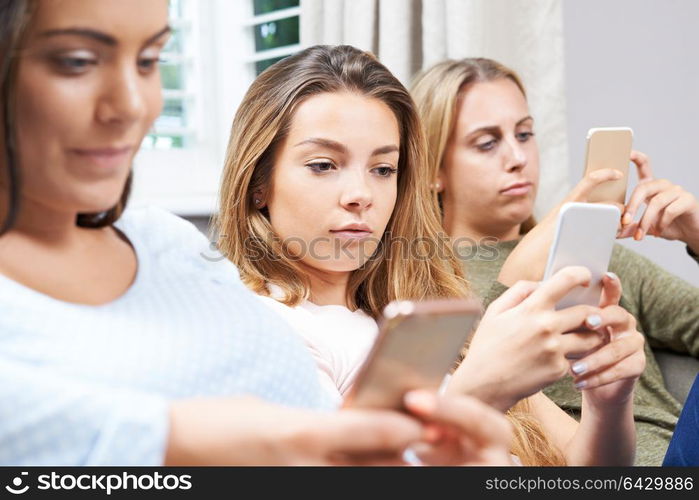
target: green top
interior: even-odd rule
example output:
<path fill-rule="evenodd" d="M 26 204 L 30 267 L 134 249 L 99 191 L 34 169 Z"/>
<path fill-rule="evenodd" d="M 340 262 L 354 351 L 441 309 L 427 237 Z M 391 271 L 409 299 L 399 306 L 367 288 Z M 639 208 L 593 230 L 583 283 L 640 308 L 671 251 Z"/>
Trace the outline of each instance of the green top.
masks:
<path fill-rule="evenodd" d="M 681 409 L 681 404 L 667 391 L 660 369 L 650 348 L 662 348 L 699 357 L 699 289 L 673 275 L 646 258 L 616 243 L 608 270 L 618 274 L 624 291 L 619 304 L 637 319 L 637 328 L 646 338 L 645 350 L 647 365 L 636 387 L 634 402 L 634 410 L 637 432 L 636 465 L 652 466 L 661 465 Z M 464 272 L 470 281 L 473 291 L 483 299 L 485 307 L 508 288 L 497 281 L 500 269 L 519 241 L 515 240 L 479 247 L 462 247 L 460 251 L 464 266 Z M 580 419 L 581 395 L 574 387 L 569 375 L 543 390 L 545 394 L 574 417 Z"/>

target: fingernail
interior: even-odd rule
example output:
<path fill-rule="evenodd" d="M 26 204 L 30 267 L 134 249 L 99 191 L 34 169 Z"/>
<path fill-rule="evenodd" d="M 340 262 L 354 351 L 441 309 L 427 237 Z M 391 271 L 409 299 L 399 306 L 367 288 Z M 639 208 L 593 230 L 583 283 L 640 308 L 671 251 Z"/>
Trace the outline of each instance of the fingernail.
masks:
<path fill-rule="evenodd" d="M 426 425 L 423 435 L 423 439 L 426 441 L 431 442 L 437 441 L 441 436 L 442 433 L 438 427 L 431 425 Z"/>
<path fill-rule="evenodd" d="M 582 389 L 587 386 L 587 381 L 585 380 L 583 380 L 576 383 L 575 384 L 575 388 L 578 389 Z"/>
<path fill-rule="evenodd" d="M 577 375 L 581 375 L 587 371 L 588 367 L 586 363 L 584 362 L 576 362 L 572 367 L 572 371 Z"/>
<path fill-rule="evenodd" d="M 614 170 L 614 177 L 617 179 L 619 179 L 623 177 L 623 173 L 622 172 L 618 170 Z"/>
<path fill-rule="evenodd" d="M 639 241 L 643 238 L 644 234 L 644 232 L 643 230 L 639 228 L 634 235 L 634 239 L 637 241 Z"/>
<path fill-rule="evenodd" d="M 610 278 L 614 280 L 620 281 L 619 277 L 613 272 L 606 272 L 606 275 Z"/>
<path fill-rule="evenodd" d="M 591 328 L 596 328 L 600 326 L 602 322 L 602 320 L 600 316 L 596 314 L 595 314 L 588 316 L 586 319 L 587 326 Z"/>
<path fill-rule="evenodd" d="M 633 219 L 631 214 L 628 212 L 627 212 L 623 215 L 622 222 L 623 225 L 627 225 L 631 223 Z"/>
<path fill-rule="evenodd" d="M 419 391 L 411 391 L 405 394 L 404 399 L 406 405 L 414 408 L 418 408 L 426 412 L 432 412 L 436 407 L 436 399 L 431 393 L 417 390 Z"/>

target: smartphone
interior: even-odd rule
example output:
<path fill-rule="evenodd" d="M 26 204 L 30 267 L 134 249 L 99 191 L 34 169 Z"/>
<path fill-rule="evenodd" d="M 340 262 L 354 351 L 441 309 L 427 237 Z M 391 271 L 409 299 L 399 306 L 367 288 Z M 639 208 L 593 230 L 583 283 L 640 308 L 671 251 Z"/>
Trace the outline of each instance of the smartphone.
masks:
<path fill-rule="evenodd" d="M 437 390 L 448 372 L 457 360 L 462 349 L 470 337 L 481 315 L 481 303 L 475 300 L 463 299 L 441 299 L 426 301 L 394 301 L 387 305 L 379 322 L 379 334 L 373 348 L 344 400 L 345 407 L 403 410 L 403 397 L 406 392 L 415 389 L 426 389 Z"/>
<path fill-rule="evenodd" d="M 612 168 L 620 171 L 624 174 L 621 179 L 605 182 L 599 185 L 593 190 L 588 199 L 590 203 L 600 202 L 625 204 L 629 170 L 629 165 L 632 148 L 633 130 L 627 127 L 612 127 L 608 128 L 592 128 L 588 130 L 585 166 L 585 175 L 594 170 Z"/>
<path fill-rule="evenodd" d="M 592 277 L 589 287 L 577 287 L 557 303 L 556 308 L 560 309 L 581 304 L 599 306 L 602 289 L 601 281 L 608 268 L 620 222 L 621 212 L 615 205 L 603 204 L 578 203 L 564 203 L 559 213 L 553 242 L 550 248 L 544 277 L 544 281 L 563 268 L 569 266 L 584 266 L 590 270 Z"/>

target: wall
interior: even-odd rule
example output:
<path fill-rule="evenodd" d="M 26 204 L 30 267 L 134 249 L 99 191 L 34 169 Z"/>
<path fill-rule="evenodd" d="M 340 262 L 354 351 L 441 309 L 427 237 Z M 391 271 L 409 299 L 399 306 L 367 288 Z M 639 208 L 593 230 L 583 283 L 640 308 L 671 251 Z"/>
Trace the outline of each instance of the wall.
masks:
<path fill-rule="evenodd" d="M 585 139 L 588 128 L 599 126 L 631 126 L 634 130 L 634 147 L 650 155 L 656 177 L 667 178 L 699 196 L 699 159 L 694 155 L 699 127 L 699 69 L 696 52 L 699 47 L 699 31 L 695 28 L 699 15 L 699 2 L 692 0 L 587 0 L 563 2 L 570 176 L 573 185 L 581 178 L 584 159 Z M 660 263 L 669 270 L 699 287 L 699 267 L 685 254 L 684 245 L 650 237 L 640 243 L 625 239 L 624 244 Z"/>

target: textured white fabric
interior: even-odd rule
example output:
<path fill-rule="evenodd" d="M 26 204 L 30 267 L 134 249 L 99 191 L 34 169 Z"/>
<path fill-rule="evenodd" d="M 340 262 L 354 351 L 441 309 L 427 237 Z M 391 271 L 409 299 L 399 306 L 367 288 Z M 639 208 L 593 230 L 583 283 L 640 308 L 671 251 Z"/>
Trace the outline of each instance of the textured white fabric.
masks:
<path fill-rule="evenodd" d="M 0 443 L 0 465 L 162 465 L 168 432 L 170 400 L 182 398 L 250 394 L 281 404 L 330 409 L 328 399 L 318 384 L 315 366 L 303 344 L 279 317 L 261 305 L 240 281 L 235 266 L 226 260 L 213 261 L 203 258 L 210 253 L 208 240 L 191 224 L 160 209 L 128 210 L 116 224 L 134 246 L 138 261 L 137 278 L 124 295 L 106 305 L 92 306 L 68 303 L 47 296 L 0 275 Z"/>
<path fill-rule="evenodd" d="M 371 51 L 407 86 L 416 72 L 447 58 L 486 57 L 495 59 L 513 68 L 520 74 L 529 93 L 529 100 L 541 153 L 541 177 L 535 215 L 541 217 L 564 197 L 569 189 L 564 71 L 562 6 L 560 0 L 531 0 L 516 2 L 509 0 L 301 0 L 301 44 L 305 47 L 317 44 L 347 44 Z"/>

